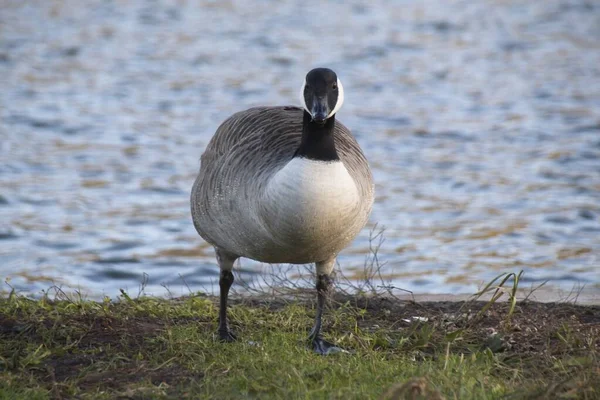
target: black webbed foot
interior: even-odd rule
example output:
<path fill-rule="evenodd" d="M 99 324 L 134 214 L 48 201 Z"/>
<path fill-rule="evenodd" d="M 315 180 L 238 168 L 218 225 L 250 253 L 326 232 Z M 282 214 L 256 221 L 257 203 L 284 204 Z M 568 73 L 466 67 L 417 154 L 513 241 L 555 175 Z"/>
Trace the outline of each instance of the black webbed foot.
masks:
<path fill-rule="evenodd" d="M 237 336 L 230 330 L 229 329 L 225 330 L 218 330 L 219 340 L 222 342 L 229 343 L 233 342 L 237 340 Z"/>
<path fill-rule="evenodd" d="M 318 354 L 323 355 L 327 355 L 339 353 L 348 353 L 347 351 L 337 346 L 332 343 L 325 340 L 320 336 L 316 336 L 310 340 L 310 345 L 313 350 Z"/>

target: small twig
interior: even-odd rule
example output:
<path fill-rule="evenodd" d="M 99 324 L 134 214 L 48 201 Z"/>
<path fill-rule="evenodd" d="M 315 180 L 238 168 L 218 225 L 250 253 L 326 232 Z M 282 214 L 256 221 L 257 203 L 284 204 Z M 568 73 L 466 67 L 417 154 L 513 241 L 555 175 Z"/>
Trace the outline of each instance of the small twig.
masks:
<path fill-rule="evenodd" d="M 377 286 L 380 288 L 386 289 L 386 290 L 390 295 L 391 296 L 397 299 L 397 298 L 398 297 L 393 294 L 392 290 L 398 290 L 409 293 L 411 296 L 411 302 L 416 303 L 415 297 L 414 296 L 414 292 L 411 291 L 406 289 L 401 288 L 391 285 L 384 286 L 382 285 Z"/>
<path fill-rule="evenodd" d="M 534 289 L 533 285 L 529 292 L 526 296 L 522 301 L 524 302 L 528 301 L 531 295 L 536 291 L 542 287 L 547 283 L 550 281 L 548 280 L 547 280 L 543 282 L 536 287 Z"/>
<path fill-rule="evenodd" d="M 190 287 L 187 283 L 184 277 L 180 274 L 178 274 L 180 278 L 184 284 L 188 291 L 191 296 L 193 293 Z"/>
<path fill-rule="evenodd" d="M 171 291 L 166 284 L 166 283 L 162 282 L 164 283 L 161 283 L 161 285 L 167 292 L 170 299 L 173 299 L 174 297 Z"/>
<path fill-rule="evenodd" d="M 149 280 L 149 275 L 145 272 L 143 272 L 142 276 L 142 280 L 139 287 L 137 298 L 139 299 L 142 294 L 144 294 L 144 292 Z"/>

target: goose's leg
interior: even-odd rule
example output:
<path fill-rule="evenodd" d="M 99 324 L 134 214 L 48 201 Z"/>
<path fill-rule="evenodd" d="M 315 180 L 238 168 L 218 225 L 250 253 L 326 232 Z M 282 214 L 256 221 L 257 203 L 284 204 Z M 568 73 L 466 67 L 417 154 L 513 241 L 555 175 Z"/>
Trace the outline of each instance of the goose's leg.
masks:
<path fill-rule="evenodd" d="M 233 254 L 215 247 L 217 259 L 220 269 L 220 277 L 219 281 L 220 293 L 220 298 L 219 321 L 218 332 L 220 340 L 226 342 L 231 342 L 236 340 L 236 336 L 230 330 L 227 319 L 227 305 L 229 290 L 234 281 L 234 277 L 232 271 L 234 262 L 239 256 Z"/>
<path fill-rule="evenodd" d="M 323 339 L 321 335 L 322 318 L 323 310 L 326 304 L 332 288 L 333 280 L 332 272 L 335 262 L 335 258 L 329 260 L 316 263 L 317 281 L 316 286 L 318 295 L 317 300 L 317 310 L 314 324 L 309 335 L 309 340 L 314 351 L 320 354 L 325 355 L 342 351 L 342 349 Z"/>

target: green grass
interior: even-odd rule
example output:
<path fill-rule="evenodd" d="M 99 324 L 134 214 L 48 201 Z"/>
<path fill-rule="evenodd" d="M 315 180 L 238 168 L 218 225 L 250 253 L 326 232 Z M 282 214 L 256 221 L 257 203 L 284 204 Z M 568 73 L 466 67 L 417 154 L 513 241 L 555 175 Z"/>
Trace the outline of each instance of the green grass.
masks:
<path fill-rule="evenodd" d="M 362 399 L 373 398 L 418 399 L 578 398 L 589 399 L 600 398 L 600 308 L 567 304 L 513 303 L 402 303 L 390 298 L 339 296 L 325 316 L 324 335 L 352 353 L 323 357 L 309 351 L 304 340 L 314 318 L 313 302 L 251 299 L 234 302 L 229 316 L 240 341 L 230 344 L 219 343 L 215 338 L 217 310 L 215 299 L 201 295 L 172 300 L 145 297 L 132 299 L 125 295 L 118 301 L 97 302 L 67 299 L 51 301 L 47 298 L 37 300 L 11 295 L 0 300 L 0 399 L 95 398 L 205 398 Z"/>

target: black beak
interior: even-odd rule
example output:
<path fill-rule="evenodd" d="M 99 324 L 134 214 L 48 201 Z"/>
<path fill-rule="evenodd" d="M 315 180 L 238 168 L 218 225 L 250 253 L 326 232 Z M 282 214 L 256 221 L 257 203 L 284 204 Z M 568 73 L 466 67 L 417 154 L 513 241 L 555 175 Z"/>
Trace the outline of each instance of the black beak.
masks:
<path fill-rule="evenodd" d="M 312 121 L 322 125 L 326 120 L 329 113 L 329 108 L 327 102 L 327 97 L 315 97 L 313 101 L 313 105 L 311 111 Z"/>

